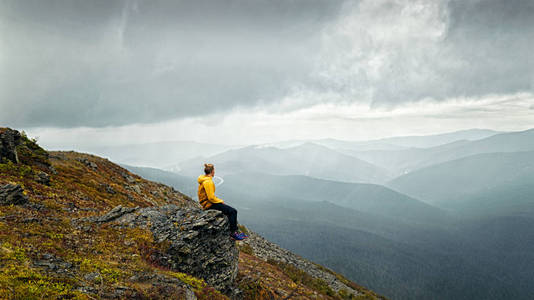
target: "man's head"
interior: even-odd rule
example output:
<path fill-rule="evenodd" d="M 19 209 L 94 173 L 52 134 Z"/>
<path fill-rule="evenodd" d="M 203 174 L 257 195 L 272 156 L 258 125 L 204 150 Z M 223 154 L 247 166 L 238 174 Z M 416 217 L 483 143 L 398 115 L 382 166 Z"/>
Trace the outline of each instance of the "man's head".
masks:
<path fill-rule="evenodd" d="M 204 171 L 206 175 L 210 175 L 213 176 L 215 172 L 215 169 L 213 164 L 204 164 Z"/>

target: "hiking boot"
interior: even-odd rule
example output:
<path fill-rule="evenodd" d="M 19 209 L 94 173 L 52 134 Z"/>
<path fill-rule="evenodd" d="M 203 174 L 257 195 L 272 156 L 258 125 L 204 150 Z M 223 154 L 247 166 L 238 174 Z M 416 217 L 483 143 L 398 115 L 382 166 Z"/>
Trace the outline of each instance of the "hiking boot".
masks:
<path fill-rule="evenodd" d="M 230 236 L 235 240 L 242 240 L 248 237 L 249 236 L 244 235 L 243 233 L 239 233 L 236 231 L 237 232 L 233 232 Z"/>

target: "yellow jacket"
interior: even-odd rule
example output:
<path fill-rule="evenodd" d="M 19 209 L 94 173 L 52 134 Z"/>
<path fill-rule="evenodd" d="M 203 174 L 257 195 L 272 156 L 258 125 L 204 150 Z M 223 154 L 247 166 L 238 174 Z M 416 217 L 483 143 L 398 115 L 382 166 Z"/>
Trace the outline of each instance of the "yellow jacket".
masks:
<path fill-rule="evenodd" d="M 212 180 L 212 177 L 207 175 L 200 175 L 197 180 L 199 184 L 198 189 L 198 199 L 204 210 L 209 208 L 214 203 L 225 203 L 222 199 L 215 197 L 215 185 Z"/>

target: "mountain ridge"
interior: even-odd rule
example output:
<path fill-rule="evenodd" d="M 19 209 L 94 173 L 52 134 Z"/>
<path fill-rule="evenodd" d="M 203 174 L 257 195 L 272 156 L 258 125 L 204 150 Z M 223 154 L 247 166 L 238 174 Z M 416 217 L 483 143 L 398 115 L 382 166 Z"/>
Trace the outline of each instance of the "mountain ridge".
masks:
<path fill-rule="evenodd" d="M 429 166 L 445 162 L 476 154 L 498 152 L 508 152 L 529 151 L 534 150 L 534 128 L 522 131 L 499 133 L 488 137 L 472 141 L 466 140 L 458 140 L 449 143 L 428 148 L 413 148 L 400 150 L 360 151 L 351 151 L 349 154 L 386 169 L 396 175 L 395 177 Z"/>
<path fill-rule="evenodd" d="M 438 206 L 445 206 L 449 208 L 458 206 L 460 199 L 467 203 L 473 197 L 484 198 L 476 194 L 484 193 L 486 199 L 490 199 L 490 195 L 504 189 L 511 191 L 518 188 L 531 186 L 534 175 L 534 151 L 521 151 L 519 152 L 500 152 L 476 154 L 426 167 L 396 178 L 388 182 L 387 186 L 399 191 L 409 194 L 416 198 Z M 505 193 L 501 196 L 508 194 L 508 202 L 512 201 L 512 193 Z M 532 193 L 525 192 L 525 196 Z M 469 181 L 469 185 L 464 184 Z"/>
<path fill-rule="evenodd" d="M 280 149 L 272 146 L 264 147 L 250 146 L 238 149 L 234 149 L 200 160 L 189 160 L 180 165 L 182 171 L 177 173 L 188 176 L 197 176 L 198 170 L 206 159 L 219 167 L 219 174 L 225 175 L 244 171 L 261 170 L 266 173 L 281 175 L 288 174 L 300 174 L 328 179 L 358 182 L 382 182 L 388 178 L 387 171 L 372 164 L 355 157 L 335 151 L 325 146 L 312 143 L 306 143 L 301 145 L 284 149 Z"/>

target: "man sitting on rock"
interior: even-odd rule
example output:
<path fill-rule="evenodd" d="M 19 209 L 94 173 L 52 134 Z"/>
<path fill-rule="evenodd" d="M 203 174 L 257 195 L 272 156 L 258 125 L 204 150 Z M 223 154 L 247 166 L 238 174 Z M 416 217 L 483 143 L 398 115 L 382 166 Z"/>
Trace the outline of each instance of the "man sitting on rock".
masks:
<path fill-rule="evenodd" d="M 199 184 L 198 191 L 198 198 L 201 205 L 204 210 L 211 209 L 219 210 L 228 217 L 230 226 L 231 237 L 236 240 L 242 240 L 249 237 L 242 232 L 238 232 L 237 221 L 237 210 L 230 206 L 225 204 L 223 200 L 215 196 L 215 186 L 212 179 L 215 173 L 215 169 L 213 164 L 204 164 L 204 169 L 205 175 L 200 175 L 197 180 Z"/>

